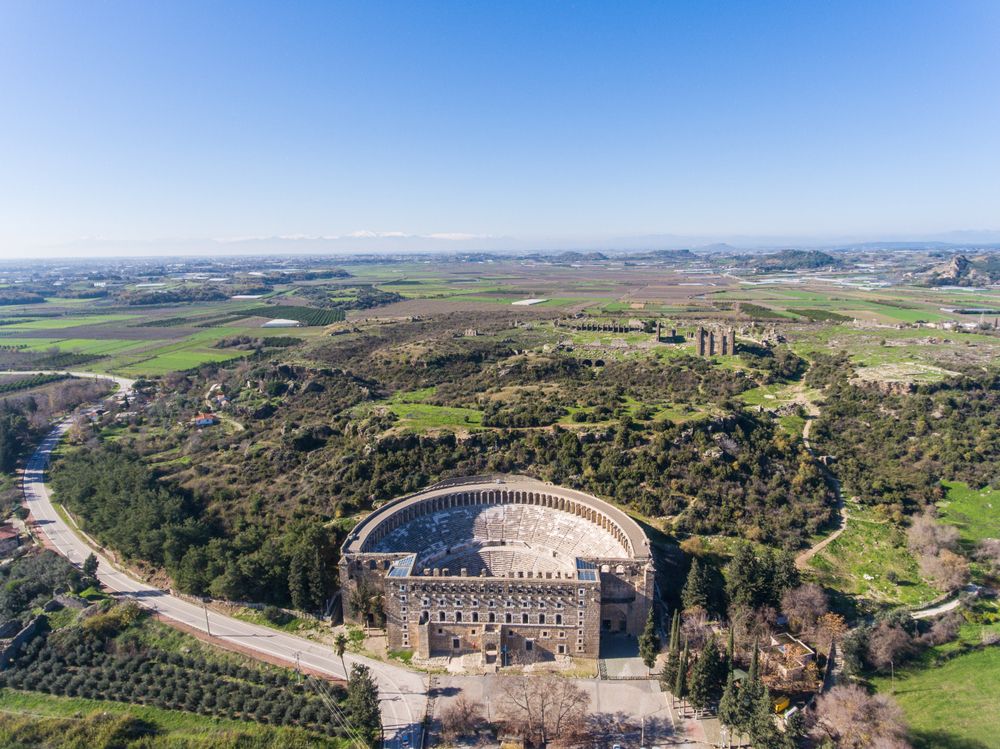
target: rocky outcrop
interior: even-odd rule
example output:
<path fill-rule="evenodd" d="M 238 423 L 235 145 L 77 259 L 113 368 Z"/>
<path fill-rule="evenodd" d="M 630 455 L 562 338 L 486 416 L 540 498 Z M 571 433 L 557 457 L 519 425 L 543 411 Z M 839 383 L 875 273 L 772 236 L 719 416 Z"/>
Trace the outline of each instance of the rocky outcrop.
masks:
<path fill-rule="evenodd" d="M 977 257 L 970 259 L 967 255 L 958 254 L 946 263 L 932 268 L 923 274 L 921 279 L 926 285 L 935 286 L 972 286 L 987 285 L 1000 278 L 1000 273 L 990 272 L 991 265 L 988 258 Z"/>

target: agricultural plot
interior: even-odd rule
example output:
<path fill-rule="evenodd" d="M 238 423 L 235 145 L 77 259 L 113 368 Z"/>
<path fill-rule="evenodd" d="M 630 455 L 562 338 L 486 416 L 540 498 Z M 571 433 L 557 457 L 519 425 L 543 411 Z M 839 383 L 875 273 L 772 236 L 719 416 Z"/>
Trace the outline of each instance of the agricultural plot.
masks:
<path fill-rule="evenodd" d="M 10 346 L 36 352 L 42 352 L 56 349 L 63 352 L 102 356 L 130 351 L 139 349 L 160 343 L 160 341 L 142 341 L 113 339 L 51 338 L 14 338 L 0 337 L 0 346 Z"/>
<path fill-rule="evenodd" d="M 122 322 L 134 319 L 136 315 L 124 314 L 110 314 L 102 315 L 88 315 L 53 317 L 38 319 L 10 326 L 8 330 L 13 332 L 47 330 L 59 330 L 91 325 Z"/>
<path fill-rule="evenodd" d="M 918 329 L 858 328 L 850 326 L 838 325 L 791 329 L 786 331 L 793 350 L 802 357 L 809 358 L 816 352 L 833 353 L 846 352 L 855 364 L 864 367 L 880 367 L 884 365 L 906 365 L 919 367 L 922 381 L 939 379 L 969 363 L 988 364 L 1000 357 L 1000 339 L 982 334 L 951 331 L 931 331 Z M 942 370 L 933 376 L 933 369 Z"/>
<path fill-rule="evenodd" d="M 320 309 L 308 307 L 285 305 L 252 307 L 239 315 L 245 317 L 257 316 L 275 319 L 286 319 L 295 320 L 307 326 L 326 326 L 345 319 L 345 314 L 343 310 L 335 309 Z"/>
<path fill-rule="evenodd" d="M 937 322 L 956 318 L 956 316 L 941 312 L 938 305 L 921 297 L 919 293 L 898 289 L 872 291 L 850 290 L 834 286 L 824 290 L 791 289 L 782 286 L 771 286 L 764 288 L 756 287 L 711 294 L 713 300 L 751 303 L 793 319 L 835 321 L 859 319 L 888 324 L 896 323 Z"/>

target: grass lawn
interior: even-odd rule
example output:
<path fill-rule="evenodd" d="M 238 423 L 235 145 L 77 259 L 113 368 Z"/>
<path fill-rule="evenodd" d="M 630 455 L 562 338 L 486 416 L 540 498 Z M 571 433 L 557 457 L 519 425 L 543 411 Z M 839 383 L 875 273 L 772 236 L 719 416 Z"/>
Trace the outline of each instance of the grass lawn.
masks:
<path fill-rule="evenodd" d="M 904 711 L 912 730 L 916 749 L 986 749 L 1000 746 L 1000 695 L 997 688 L 1000 683 L 1000 647 L 994 647 L 962 653 L 937 666 L 925 664 L 897 671 L 894 696 Z M 889 678 L 880 678 L 874 681 L 879 691 L 889 693 L 891 686 Z"/>
<path fill-rule="evenodd" d="M 820 553 L 813 557 L 810 563 L 820 583 L 828 587 L 878 603 L 909 606 L 921 604 L 934 599 L 940 592 L 921 580 L 916 561 L 907 548 L 904 532 L 891 522 L 882 520 L 871 510 L 850 504 L 847 529 Z"/>
<path fill-rule="evenodd" d="M 377 403 L 387 408 L 400 419 L 397 426 L 405 431 L 422 432 L 446 429 L 482 430 L 482 414 L 479 410 L 467 408 L 438 406 L 423 402 L 434 394 L 434 387 L 417 390 L 397 393 L 391 398 Z"/>
<path fill-rule="evenodd" d="M 797 391 L 795 386 L 782 383 L 775 383 L 757 387 L 740 393 L 738 397 L 749 405 L 764 405 L 770 407 L 777 407 L 794 400 Z"/>
<path fill-rule="evenodd" d="M 428 431 L 440 429 L 465 429 L 469 430 L 481 428 L 482 413 L 474 409 L 438 406 L 419 403 L 395 403 L 389 402 L 389 408 L 400 420 L 400 426 L 412 431 Z"/>
<path fill-rule="evenodd" d="M 987 488 L 981 491 L 975 490 L 960 482 L 943 482 L 948 489 L 947 498 L 938 504 L 940 519 L 957 527 L 963 540 L 970 542 L 976 542 L 985 538 L 1000 538 L 1000 491 Z"/>

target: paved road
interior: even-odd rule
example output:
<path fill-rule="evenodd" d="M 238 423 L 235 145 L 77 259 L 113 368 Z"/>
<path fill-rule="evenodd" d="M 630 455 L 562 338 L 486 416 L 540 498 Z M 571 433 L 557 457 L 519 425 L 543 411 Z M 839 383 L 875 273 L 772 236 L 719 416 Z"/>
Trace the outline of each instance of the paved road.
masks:
<path fill-rule="evenodd" d="M 962 605 L 961 593 L 970 593 L 977 594 L 981 589 L 976 585 L 972 584 L 968 584 L 959 591 L 952 593 L 954 597 L 947 601 L 936 605 L 912 612 L 911 615 L 914 619 L 922 619 L 935 617 L 955 609 Z"/>
<path fill-rule="evenodd" d="M 210 630 L 212 636 L 250 650 L 283 660 L 293 666 L 299 658 L 303 667 L 340 678 L 346 677 L 340 659 L 331 648 L 297 637 L 206 610 L 197 605 L 139 581 L 118 569 L 105 557 L 88 545 L 67 526 L 54 509 L 44 477 L 51 453 L 72 424 L 72 416 L 57 424 L 38 447 L 26 466 L 23 481 L 25 501 L 38 527 L 58 552 L 79 565 L 93 551 L 99 560 L 98 577 L 108 590 L 130 597 L 164 617 L 203 632 Z M 423 676 L 402 668 L 359 656 L 347 655 L 345 659 L 349 669 L 353 663 L 362 663 L 371 669 L 379 684 L 388 747 L 400 747 L 403 735 L 410 735 L 414 746 L 419 746 L 419 732 L 425 709 L 427 688 Z M 132 381 L 124 378 L 107 377 L 116 381 L 124 394 L 131 393 Z M 78 376 L 99 377 L 87 372 Z"/>

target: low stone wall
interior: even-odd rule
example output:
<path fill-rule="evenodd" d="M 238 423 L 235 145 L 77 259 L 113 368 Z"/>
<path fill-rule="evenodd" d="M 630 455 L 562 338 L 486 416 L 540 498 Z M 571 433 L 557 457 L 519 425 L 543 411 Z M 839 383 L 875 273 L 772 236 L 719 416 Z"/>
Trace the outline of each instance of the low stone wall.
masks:
<path fill-rule="evenodd" d="M 48 625 L 48 618 L 43 614 L 32 620 L 15 635 L 0 651 L 0 670 L 4 670 L 25 644 L 29 642 L 37 635 L 45 631 Z"/>

